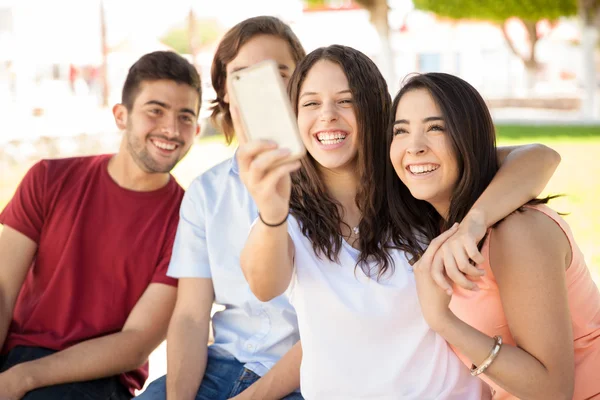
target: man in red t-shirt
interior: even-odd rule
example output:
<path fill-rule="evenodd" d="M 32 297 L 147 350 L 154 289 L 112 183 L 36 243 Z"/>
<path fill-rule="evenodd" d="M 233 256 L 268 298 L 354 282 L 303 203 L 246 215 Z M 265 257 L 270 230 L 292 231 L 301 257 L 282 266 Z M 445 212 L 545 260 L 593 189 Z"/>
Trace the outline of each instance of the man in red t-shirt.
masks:
<path fill-rule="evenodd" d="M 169 172 L 187 152 L 200 129 L 197 121 L 201 100 L 200 78 L 194 67 L 182 57 L 172 52 L 156 52 L 145 55 L 131 67 L 123 88 L 122 103 L 112 108 L 116 124 L 124 133 L 118 154 L 41 161 L 31 168 L 21 183 L 13 198 L 0 215 L 0 223 L 5 226 L 0 236 L 0 399 L 50 400 L 55 399 L 129 399 L 147 378 L 147 357 L 164 338 L 176 296 L 176 281 L 166 276 L 183 190 Z"/>

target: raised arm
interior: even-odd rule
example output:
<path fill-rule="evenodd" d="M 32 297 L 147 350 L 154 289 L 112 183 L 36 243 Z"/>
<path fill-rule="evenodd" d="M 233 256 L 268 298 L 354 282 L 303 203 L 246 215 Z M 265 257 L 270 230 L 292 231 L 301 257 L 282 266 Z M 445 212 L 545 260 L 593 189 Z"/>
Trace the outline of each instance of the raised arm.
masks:
<path fill-rule="evenodd" d="M 43 387 L 65 383 L 92 380 L 121 374 L 138 368 L 146 362 L 150 353 L 164 340 L 176 297 L 176 288 L 162 283 L 152 283 L 146 290 L 134 307 L 120 332 L 88 340 L 43 358 L 17 365 L 2 373 L 12 376 L 8 381 L 23 383 L 26 392 Z"/>
<path fill-rule="evenodd" d="M 484 236 L 488 228 L 540 194 L 547 184 L 560 162 L 560 155 L 555 151 L 541 144 L 532 144 L 522 146 L 502 147 L 498 148 L 498 160 L 500 164 L 500 168 L 493 179 L 461 222 L 458 231 L 444 243 L 440 251 L 436 256 L 439 260 L 432 269 L 432 276 L 437 283 L 450 294 L 452 291 L 450 282 L 446 279 L 446 275 L 457 284 L 466 289 L 473 290 L 477 288 L 477 284 L 470 280 L 466 279 L 465 274 L 474 277 L 481 276 L 482 272 L 470 263 L 472 259 L 476 264 L 483 262 L 483 257 L 477 249 L 477 245 Z"/>
<path fill-rule="evenodd" d="M 554 173 L 561 160 L 560 155 L 554 150 L 542 144 L 531 144 L 522 146 L 502 147 L 498 148 L 498 159 L 500 167 L 495 177 L 473 206 L 467 217 L 474 213 L 482 216 L 485 227 L 490 227 L 541 193 Z"/>
<path fill-rule="evenodd" d="M 287 224 L 286 219 L 289 212 L 289 203 L 291 191 L 291 183 L 290 172 L 299 168 L 299 161 L 276 165 L 289 154 L 288 150 L 277 149 L 275 145 L 267 142 L 255 141 L 242 146 L 238 150 L 237 155 L 241 178 L 252 196 L 258 208 L 260 215 L 260 220 L 253 227 L 240 257 L 241 267 L 252 291 L 259 300 L 267 301 L 283 293 L 289 285 L 292 276 L 294 248 L 291 239 L 287 233 Z"/>

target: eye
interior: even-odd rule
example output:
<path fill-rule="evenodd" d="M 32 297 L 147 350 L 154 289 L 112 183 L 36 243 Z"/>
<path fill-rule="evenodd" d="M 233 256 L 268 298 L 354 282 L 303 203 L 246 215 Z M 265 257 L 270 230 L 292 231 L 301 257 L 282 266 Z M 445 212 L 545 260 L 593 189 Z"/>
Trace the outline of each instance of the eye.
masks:
<path fill-rule="evenodd" d="M 438 124 L 433 124 L 435 125 L 431 125 L 428 130 L 430 131 L 434 131 L 443 132 L 445 130 L 444 127 Z"/>
<path fill-rule="evenodd" d="M 353 99 L 344 99 L 339 101 L 341 102 L 339 103 L 344 104 L 351 104 L 353 103 Z"/>
<path fill-rule="evenodd" d="M 309 107 L 318 105 L 319 104 L 315 101 L 309 101 L 305 103 L 301 106 L 304 107 Z"/>
<path fill-rule="evenodd" d="M 406 129 L 402 128 L 394 128 L 393 133 L 394 136 L 402 134 L 405 134 L 409 132 Z"/>
<path fill-rule="evenodd" d="M 149 109 L 149 113 L 155 116 L 161 115 L 162 114 L 162 110 L 158 108 L 151 108 L 153 109 Z"/>
<path fill-rule="evenodd" d="M 184 123 L 189 124 L 193 123 L 193 121 L 192 117 L 186 114 L 182 115 L 181 114 L 180 118 Z"/>

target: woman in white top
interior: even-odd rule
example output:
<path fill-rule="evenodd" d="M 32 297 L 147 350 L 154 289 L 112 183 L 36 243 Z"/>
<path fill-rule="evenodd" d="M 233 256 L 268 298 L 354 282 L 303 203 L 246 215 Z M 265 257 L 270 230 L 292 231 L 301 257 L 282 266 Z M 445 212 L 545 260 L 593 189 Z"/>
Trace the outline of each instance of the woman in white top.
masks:
<path fill-rule="evenodd" d="M 489 389 L 473 379 L 444 340 L 427 326 L 420 310 L 412 271 L 403 253 L 396 250 L 385 199 L 384 185 L 387 165 L 386 133 L 391 102 L 385 81 L 372 61 L 359 51 L 338 45 L 315 50 L 297 65 L 289 86 L 292 103 L 297 113 L 300 131 L 309 154 L 304 160 L 275 166 L 289 152 L 270 143 L 252 141 L 238 149 L 240 175 L 256 203 L 260 219 L 253 227 L 241 258 L 242 268 L 253 292 L 260 300 L 267 301 L 287 291 L 297 312 L 303 351 L 301 370 L 301 390 L 307 400 L 322 399 L 479 399 L 489 396 Z M 530 187 L 522 190 L 529 196 Z"/>

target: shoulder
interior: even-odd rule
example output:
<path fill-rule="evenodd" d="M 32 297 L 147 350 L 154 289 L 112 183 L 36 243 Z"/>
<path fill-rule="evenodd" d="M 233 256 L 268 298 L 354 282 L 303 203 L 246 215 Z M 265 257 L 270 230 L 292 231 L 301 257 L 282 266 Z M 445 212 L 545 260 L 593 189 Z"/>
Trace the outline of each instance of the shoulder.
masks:
<path fill-rule="evenodd" d="M 110 159 L 110 155 L 99 156 L 75 157 L 69 158 L 43 159 L 34 164 L 30 169 L 26 177 L 28 179 L 32 179 L 40 184 L 48 185 L 48 189 L 61 187 L 66 183 L 85 181 L 89 175 L 95 171 Z"/>
<path fill-rule="evenodd" d="M 566 268 L 566 259 L 571 250 L 567 236 L 556 221 L 541 211 L 528 207 L 521 211 L 517 211 L 513 213 L 492 229 L 492 233 L 490 241 L 490 255 L 492 268 L 499 263 L 504 264 L 516 264 L 527 263 L 536 259 L 553 259 Z"/>
<path fill-rule="evenodd" d="M 217 189 L 223 186 L 223 185 L 230 176 L 237 176 L 232 173 L 232 159 L 230 158 L 212 167 L 195 178 L 191 183 L 186 192 L 186 197 L 192 197 L 194 198 L 201 197 L 212 194 L 217 191 Z M 239 184 L 242 185 L 241 181 L 238 177 Z"/>
<path fill-rule="evenodd" d="M 97 155 L 95 156 L 73 157 L 69 158 L 49 159 L 40 160 L 40 164 L 44 165 L 49 175 L 53 176 L 72 173 L 82 173 L 82 172 L 94 170 L 107 163 L 111 155 Z"/>

